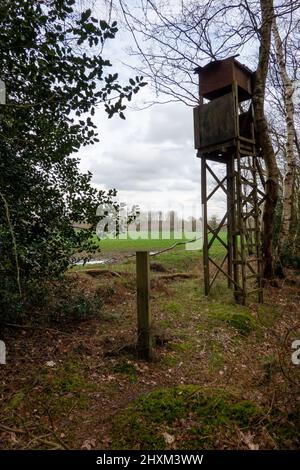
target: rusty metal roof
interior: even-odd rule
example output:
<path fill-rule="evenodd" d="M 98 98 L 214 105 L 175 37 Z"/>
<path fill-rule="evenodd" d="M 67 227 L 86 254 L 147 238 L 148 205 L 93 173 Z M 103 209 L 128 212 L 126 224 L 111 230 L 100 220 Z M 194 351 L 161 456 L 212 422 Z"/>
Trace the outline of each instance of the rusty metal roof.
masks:
<path fill-rule="evenodd" d="M 247 73 L 252 75 L 252 74 L 256 73 L 254 72 L 246 66 L 237 60 L 236 59 L 239 55 L 240 54 L 236 54 L 236 55 L 228 57 L 229 58 L 215 60 L 210 62 L 203 66 L 199 66 L 194 69 L 194 72 L 199 74 L 203 71 L 215 66 L 216 65 L 222 62 L 229 61 L 234 61 L 234 62 L 238 67 L 242 69 Z"/>

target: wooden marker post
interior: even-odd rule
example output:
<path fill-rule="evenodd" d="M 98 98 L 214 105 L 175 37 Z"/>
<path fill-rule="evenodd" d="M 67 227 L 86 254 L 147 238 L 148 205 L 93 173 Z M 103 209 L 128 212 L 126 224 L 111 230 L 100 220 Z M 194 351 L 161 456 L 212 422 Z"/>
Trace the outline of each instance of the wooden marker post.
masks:
<path fill-rule="evenodd" d="M 138 341 L 137 345 L 139 358 L 149 360 L 152 358 L 152 343 L 151 324 L 150 301 L 150 270 L 149 251 L 136 251 L 136 265 L 137 287 L 137 312 L 138 334 Z"/>

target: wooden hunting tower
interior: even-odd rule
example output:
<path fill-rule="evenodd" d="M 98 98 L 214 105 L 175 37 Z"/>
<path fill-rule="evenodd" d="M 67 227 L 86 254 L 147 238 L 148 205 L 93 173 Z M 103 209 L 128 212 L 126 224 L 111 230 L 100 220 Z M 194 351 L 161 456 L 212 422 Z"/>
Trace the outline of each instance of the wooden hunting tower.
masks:
<path fill-rule="evenodd" d="M 263 294 L 261 279 L 262 266 L 260 232 L 260 206 L 264 198 L 264 184 L 262 171 L 257 153 L 255 138 L 254 118 L 252 102 L 253 72 L 237 61 L 234 56 L 226 59 L 211 62 L 203 67 L 199 67 L 194 71 L 199 74 L 199 105 L 194 110 L 194 132 L 197 155 L 201 160 L 201 174 L 203 221 L 203 255 L 205 292 L 207 296 L 219 272 L 228 278 L 228 286 L 233 288 L 236 301 L 245 304 L 247 295 L 257 292 L 259 301 L 262 301 Z M 227 203 L 227 209 L 217 228 L 210 227 L 208 220 L 208 207 L 210 199 L 220 189 L 225 192 Z M 221 262 L 211 256 L 211 249 L 216 240 L 225 248 L 225 255 Z M 215 173 L 211 162 L 218 162 L 224 165 L 222 177 L 218 177 Z M 215 185 L 208 194 L 207 178 L 209 174 Z M 227 236 L 224 240 L 220 233 L 227 227 Z"/>

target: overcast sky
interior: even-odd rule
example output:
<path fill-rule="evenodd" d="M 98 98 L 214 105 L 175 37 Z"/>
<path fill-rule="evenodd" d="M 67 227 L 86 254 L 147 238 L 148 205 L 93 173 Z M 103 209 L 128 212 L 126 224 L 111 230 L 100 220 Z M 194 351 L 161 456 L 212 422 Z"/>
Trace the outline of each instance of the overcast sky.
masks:
<path fill-rule="evenodd" d="M 154 95 L 149 86 L 145 86 L 133 99 L 133 107 L 128 107 L 125 112 L 126 120 L 115 117 L 109 120 L 103 109 L 99 108 L 95 114 L 94 121 L 97 125 L 100 136 L 100 142 L 94 146 L 86 147 L 80 150 L 81 164 L 82 171 L 90 170 L 93 174 L 93 183 L 100 189 L 117 188 L 120 199 L 131 204 L 139 204 L 142 208 L 151 203 L 162 210 L 170 208 L 176 210 L 178 204 L 184 204 L 190 214 L 192 204 L 198 208 L 198 214 L 201 214 L 200 183 L 200 161 L 196 157 L 193 138 L 193 117 L 192 108 L 179 103 L 173 103 L 154 106 L 143 110 L 136 109 L 144 106 L 148 102 L 154 100 Z M 122 80 L 133 74 L 123 63 L 131 60 L 124 50 L 130 43 L 130 36 L 119 30 L 117 38 L 111 41 L 105 49 L 106 54 L 114 64 L 114 68 L 118 71 Z M 210 213 L 221 215 L 224 207 L 223 198 L 218 192 L 211 205 Z M 125 48 L 120 50 L 120 43 Z"/>

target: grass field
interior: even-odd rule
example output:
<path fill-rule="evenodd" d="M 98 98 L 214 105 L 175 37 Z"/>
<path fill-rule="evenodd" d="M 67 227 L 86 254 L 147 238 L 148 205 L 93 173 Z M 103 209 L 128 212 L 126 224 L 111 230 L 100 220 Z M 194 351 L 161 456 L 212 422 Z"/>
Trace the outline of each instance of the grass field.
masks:
<path fill-rule="evenodd" d="M 141 249 L 150 249 L 148 250 L 162 249 L 166 248 L 178 242 L 183 242 L 195 238 L 195 234 L 190 238 L 183 237 L 181 233 L 177 232 L 170 234 L 166 232 L 158 233 L 160 232 L 152 232 L 149 237 L 147 232 L 142 232 L 138 233 L 129 233 L 129 235 L 126 239 L 123 234 L 114 239 L 110 238 L 107 238 L 99 240 L 99 247 L 104 251 L 117 251 L 121 250 L 126 251 L 131 250 L 133 251 Z"/>
<path fill-rule="evenodd" d="M 141 232 L 141 237 L 138 239 L 129 238 L 125 239 L 118 237 L 115 239 L 106 238 L 106 239 L 99 240 L 99 247 L 103 253 L 117 251 L 133 251 L 145 249 L 146 250 L 159 250 L 171 247 L 173 244 L 196 239 L 195 235 L 191 234 L 191 238 L 183 238 L 181 233 L 173 233 L 170 238 L 166 232 L 163 232 L 159 238 L 160 233 L 156 232 L 152 233 L 150 239 L 146 238 L 147 233 Z M 176 250 L 195 251 L 195 247 L 197 250 L 201 249 L 201 240 L 198 240 L 197 246 L 193 243 L 181 244 L 176 247 Z M 217 240 L 215 240 L 211 253 L 215 256 L 221 255 L 224 253 L 224 249 L 221 243 Z M 226 231 L 220 233 L 220 238 L 225 241 L 226 239 Z"/>

